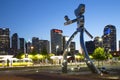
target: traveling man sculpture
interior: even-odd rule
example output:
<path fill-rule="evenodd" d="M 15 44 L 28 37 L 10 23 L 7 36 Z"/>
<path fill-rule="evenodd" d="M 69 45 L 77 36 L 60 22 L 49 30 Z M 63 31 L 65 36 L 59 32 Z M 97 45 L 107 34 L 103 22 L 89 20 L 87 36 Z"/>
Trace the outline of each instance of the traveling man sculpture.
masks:
<path fill-rule="evenodd" d="M 85 11 L 85 4 L 80 4 L 76 10 L 75 9 L 75 13 L 76 19 L 71 20 L 67 17 L 69 16 L 66 16 L 64 17 L 67 22 L 64 23 L 64 25 L 68 25 L 73 23 L 76 22 L 77 22 L 77 29 L 71 36 L 67 42 L 63 53 L 63 58 L 62 67 L 62 71 L 63 73 L 67 73 L 67 50 L 69 47 L 71 42 L 78 32 L 80 32 L 80 45 L 82 49 L 83 54 L 85 59 L 85 61 L 90 70 L 94 73 L 101 74 L 101 72 L 95 67 L 93 63 L 89 57 L 87 50 L 84 43 L 84 36 L 83 38 L 84 34 L 85 31 L 87 35 L 91 38 L 93 38 L 93 36 L 85 29 L 84 24 L 84 15 L 83 15 Z"/>

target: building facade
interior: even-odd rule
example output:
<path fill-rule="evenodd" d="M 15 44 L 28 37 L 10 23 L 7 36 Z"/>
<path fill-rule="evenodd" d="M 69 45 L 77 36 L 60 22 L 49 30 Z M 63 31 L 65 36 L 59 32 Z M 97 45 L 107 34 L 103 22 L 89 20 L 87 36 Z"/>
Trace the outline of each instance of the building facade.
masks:
<path fill-rule="evenodd" d="M 49 41 L 47 40 L 39 40 L 40 48 L 40 53 L 43 52 L 51 53 L 50 52 L 50 48 Z"/>
<path fill-rule="evenodd" d="M 20 47 L 19 52 L 22 53 L 26 53 L 25 46 L 25 39 L 23 38 L 19 38 L 19 45 Z"/>
<path fill-rule="evenodd" d="M 94 38 L 94 44 L 95 48 L 102 47 L 103 47 L 103 39 L 100 37 L 98 36 Z"/>
<path fill-rule="evenodd" d="M 116 27 L 113 25 L 106 25 L 103 32 L 103 42 L 104 46 L 103 44 L 105 50 L 108 51 L 108 50 L 112 51 L 116 51 L 117 50 L 116 47 Z"/>
<path fill-rule="evenodd" d="M 10 33 L 9 28 L 0 28 L 0 55 L 5 55 L 9 54 L 10 50 Z"/>
<path fill-rule="evenodd" d="M 26 50 L 26 52 L 27 54 L 32 53 L 32 47 L 33 49 L 32 44 L 30 41 L 25 44 Z"/>
<path fill-rule="evenodd" d="M 18 34 L 16 33 L 14 33 L 11 38 L 12 48 L 11 47 L 12 51 L 12 54 L 15 55 L 18 53 Z"/>
<path fill-rule="evenodd" d="M 71 56 L 74 56 L 76 48 L 76 46 L 75 42 L 71 42 L 70 45 L 70 52 Z"/>
<path fill-rule="evenodd" d="M 95 48 L 95 46 L 94 41 L 86 41 L 85 43 L 88 53 L 91 54 L 94 52 Z M 97 46 L 98 48 L 98 43 Z"/>
<path fill-rule="evenodd" d="M 63 52 L 63 36 L 62 35 L 63 31 L 58 29 L 52 29 L 51 32 L 51 52 L 56 55 L 61 55 Z"/>
<path fill-rule="evenodd" d="M 63 51 L 65 49 L 67 41 L 68 41 L 69 37 L 67 36 L 63 36 Z"/>
<path fill-rule="evenodd" d="M 32 39 L 32 43 L 33 51 L 37 53 L 40 53 L 40 49 L 39 38 L 37 37 L 33 37 Z"/>
<path fill-rule="evenodd" d="M 76 46 L 75 42 L 71 42 L 69 47 L 68 50 L 68 55 L 73 56 L 76 52 Z M 65 49 L 66 45 L 67 41 L 68 43 L 69 37 L 67 36 L 63 36 L 63 51 Z"/>

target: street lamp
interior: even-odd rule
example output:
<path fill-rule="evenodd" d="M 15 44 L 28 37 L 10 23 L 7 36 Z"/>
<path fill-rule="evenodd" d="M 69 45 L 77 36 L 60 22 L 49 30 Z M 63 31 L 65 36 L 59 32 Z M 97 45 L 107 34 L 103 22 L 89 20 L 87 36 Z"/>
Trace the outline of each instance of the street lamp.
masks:
<path fill-rule="evenodd" d="M 69 37 L 67 35 L 65 39 L 66 43 L 67 43 L 69 39 Z M 70 51 L 70 47 L 67 48 L 67 53 L 71 52 Z"/>
<path fill-rule="evenodd" d="M 59 45 L 56 45 L 56 56 L 58 51 Z"/>
<path fill-rule="evenodd" d="M 32 53 L 34 48 L 33 46 L 32 46 L 30 47 L 31 51 Z"/>
<path fill-rule="evenodd" d="M 102 41 L 102 38 L 99 38 L 99 41 Z"/>
<path fill-rule="evenodd" d="M 101 38 L 98 39 L 99 45 L 99 47 L 103 47 L 103 39 Z"/>

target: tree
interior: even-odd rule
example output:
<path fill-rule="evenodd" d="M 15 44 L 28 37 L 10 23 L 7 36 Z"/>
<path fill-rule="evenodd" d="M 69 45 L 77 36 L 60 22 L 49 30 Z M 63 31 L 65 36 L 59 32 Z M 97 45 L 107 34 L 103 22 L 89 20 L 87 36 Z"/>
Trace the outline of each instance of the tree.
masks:
<path fill-rule="evenodd" d="M 34 55 L 39 54 L 35 51 L 33 51 L 29 54 Z"/>
<path fill-rule="evenodd" d="M 113 58 L 112 54 L 108 53 L 107 56 L 108 59 L 112 59 Z"/>
<path fill-rule="evenodd" d="M 105 52 L 104 53 L 104 48 L 99 47 L 97 48 L 96 48 L 93 54 L 93 58 L 97 60 L 98 62 L 98 68 L 99 66 L 99 61 L 104 60 L 106 59 Z"/>
<path fill-rule="evenodd" d="M 49 56 L 46 48 L 44 47 L 41 51 L 41 53 L 39 54 L 43 55 L 43 59 L 49 58 Z"/>
<path fill-rule="evenodd" d="M 48 55 L 47 50 L 48 49 L 44 48 L 41 50 L 41 54 L 44 55 Z"/>
<path fill-rule="evenodd" d="M 75 59 L 78 61 L 82 61 L 84 58 L 84 57 L 81 53 L 77 53 L 79 54 L 75 55 Z"/>
<path fill-rule="evenodd" d="M 120 56 L 118 58 L 120 61 Z"/>
<path fill-rule="evenodd" d="M 16 58 L 21 59 L 25 57 L 25 54 L 23 53 L 18 53 L 16 57 Z"/>

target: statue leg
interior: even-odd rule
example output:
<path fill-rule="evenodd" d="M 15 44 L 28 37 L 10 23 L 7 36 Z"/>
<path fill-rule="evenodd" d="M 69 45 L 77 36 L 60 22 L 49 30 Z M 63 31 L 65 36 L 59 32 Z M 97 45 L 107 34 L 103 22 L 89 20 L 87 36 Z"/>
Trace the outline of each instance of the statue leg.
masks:
<path fill-rule="evenodd" d="M 87 50 L 84 43 L 84 36 L 83 38 L 84 34 L 84 28 L 82 29 L 81 29 L 80 33 L 81 31 L 80 36 L 80 42 L 82 50 L 84 54 L 85 61 L 87 65 L 93 73 L 97 73 L 100 74 L 101 73 L 95 66 L 89 57 Z"/>
<path fill-rule="evenodd" d="M 71 42 L 78 32 L 79 31 L 75 31 L 69 39 L 66 44 L 63 54 L 63 58 L 62 67 L 62 71 L 63 73 L 67 73 L 67 53 L 68 47 L 69 47 Z"/>

